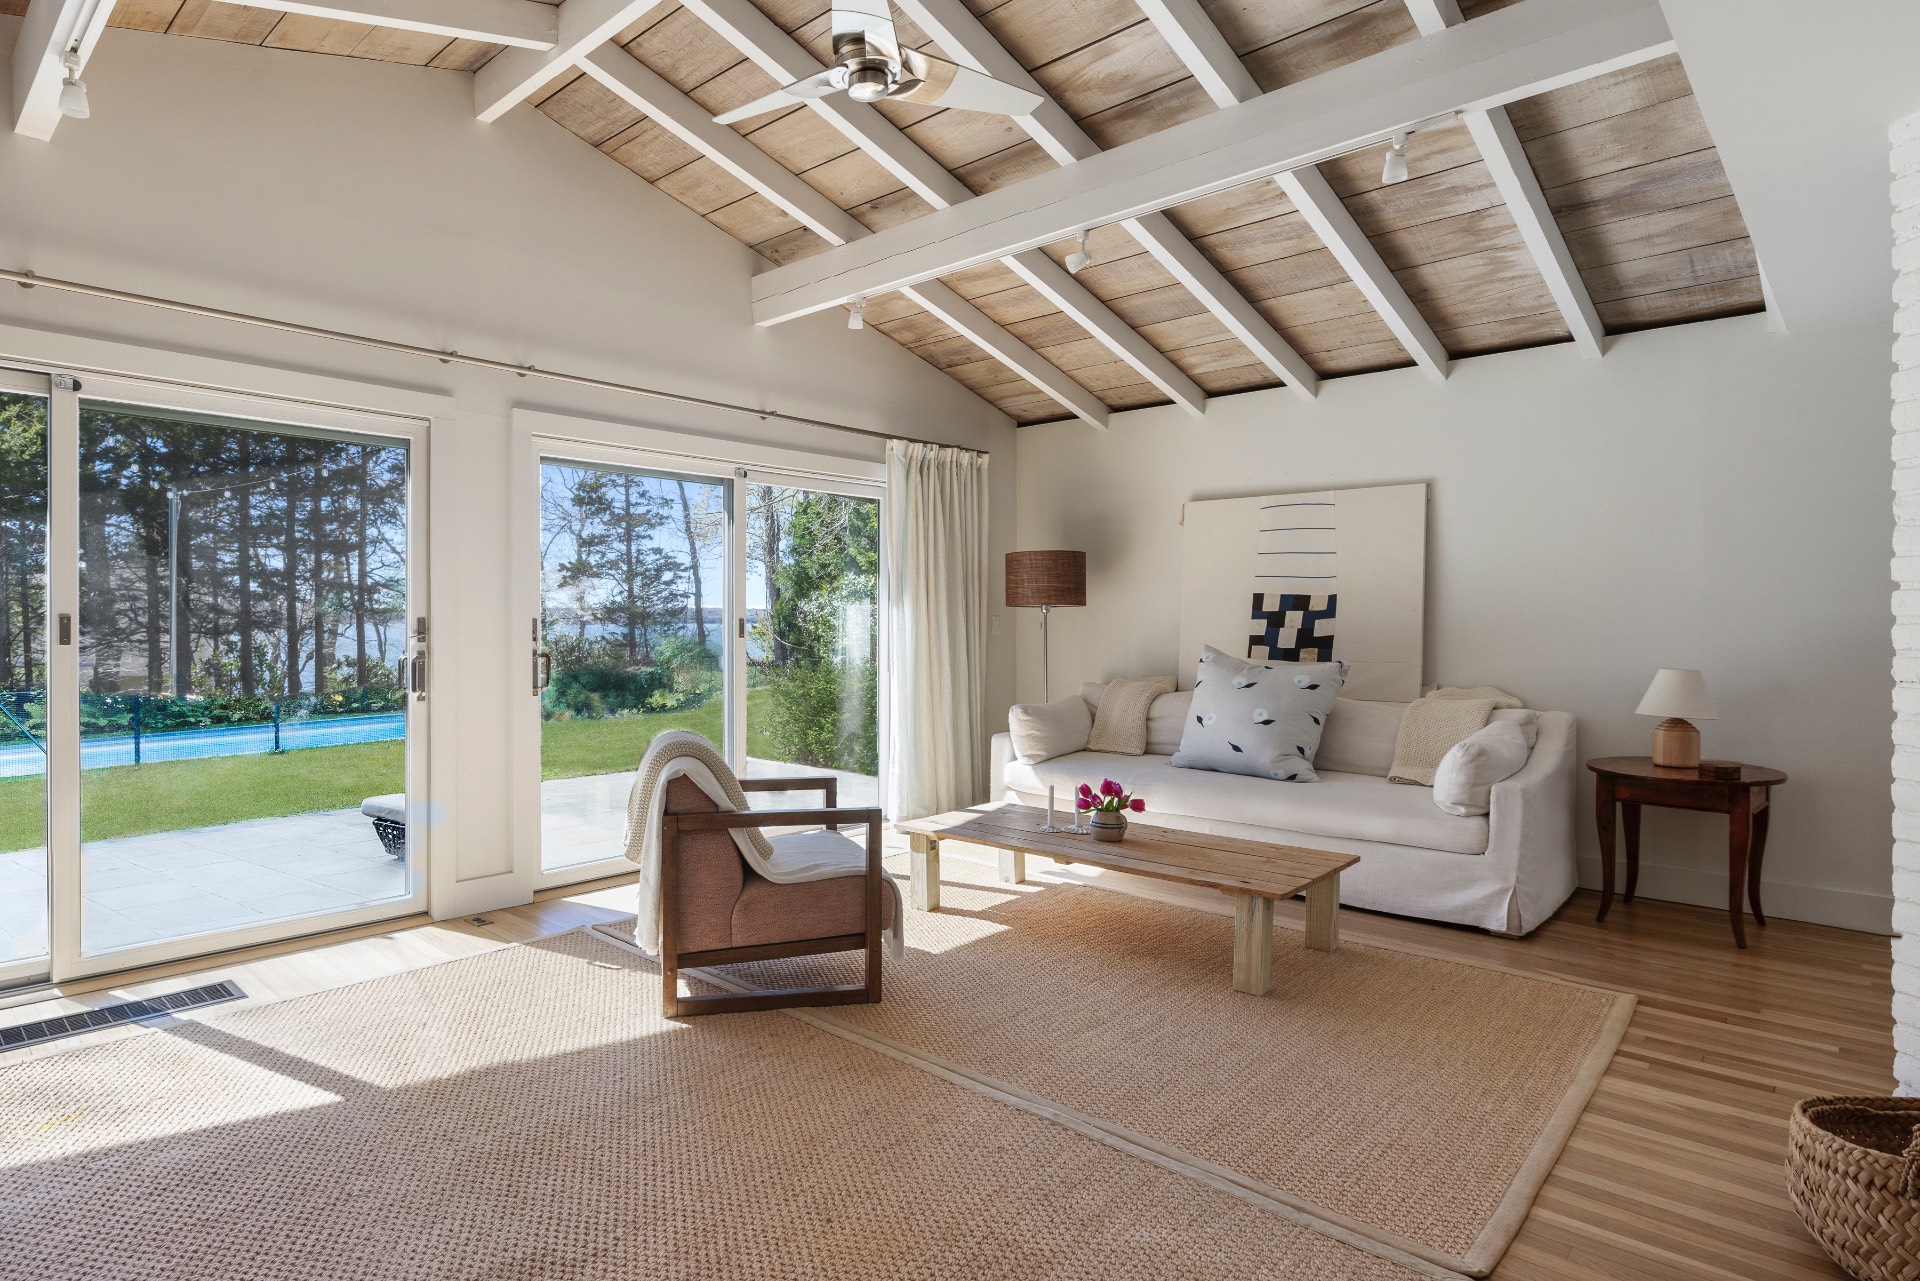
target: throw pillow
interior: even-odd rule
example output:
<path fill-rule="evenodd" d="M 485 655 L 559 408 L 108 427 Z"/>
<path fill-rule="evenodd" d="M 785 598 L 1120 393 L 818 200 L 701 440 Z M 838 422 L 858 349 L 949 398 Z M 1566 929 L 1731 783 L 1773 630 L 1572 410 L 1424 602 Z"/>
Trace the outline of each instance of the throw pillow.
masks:
<path fill-rule="evenodd" d="M 1091 716 L 1096 710 L 1106 688 L 1106 683 L 1083 683 L 1079 688 L 1079 695 L 1085 702 Z"/>
<path fill-rule="evenodd" d="M 1496 708 L 1489 717 L 1489 724 L 1501 722 L 1510 722 L 1518 725 L 1521 729 L 1530 751 L 1536 745 L 1539 731 L 1539 712 L 1529 709 L 1510 709 Z"/>
<path fill-rule="evenodd" d="M 1152 703 L 1161 695 L 1172 692 L 1178 683 L 1173 676 L 1116 680 L 1108 683 L 1098 703 L 1087 744 L 1087 750 L 1134 756 L 1142 755 L 1146 751 L 1148 717 Z"/>
<path fill-rule="evenodd" d="M 1178 752 L 1190 711 L 1192 699 L 1192 691 L 1178 691 L 1162 695 L 1154 700 L 1148 714 L 1146 754 L 1169 757 Z"/>
<path fill-rule="evenodd" d="M 1491 787 L 1518 772 L 1526 763 L 1530 750 L 1520 724 L 1510 721 L 1493 721 L 1449 749 L 1436 771 L 1433 788 L 1435 805 L 1447 813 L 1464 816 L 1483 815 L 1489 813 Z"/>
<path fill-rule="evenodd" d="M 1388 777 L 1391 782 L 1431 786 L 1439 763 L 1453 746 L 1487 724 L 1495 705 L 1493 699 L 1460 699 L 1426 697 L 1412 703 L 1402 720 L 1396 743 L 1394 758 Z"/>
<path fill-rule="evenodd" d="M 1084 701 L 1076 695 L 1064 699 L 1042 704 L 1012 706 L 1009 715 L 1009 727 L 1017 760 L 1023 764 L 1033 765 L 1054 757 L 1083 750 L 1087 747 L 1092 721 Z"/>
<path fill-rule="evenodd" d="M 1170 760 L 1172 766 L 1242 774 L 1285 781 L 1308 782 L 1318 781 L 1311 763 L 1325 723 L 1344 681 L 1346 663 L 1253 663 L 1207 646 L 1201 658 L 1179 751 Z"/>
<path fill-rule="evenodd" d="M 1390 773 L 1399 728 L 1409 703 L 1367 701 L 1339 698 L 1328 718 L 1314 762 L 1316 770 L 1354 773 L 1384 778 Z"/>

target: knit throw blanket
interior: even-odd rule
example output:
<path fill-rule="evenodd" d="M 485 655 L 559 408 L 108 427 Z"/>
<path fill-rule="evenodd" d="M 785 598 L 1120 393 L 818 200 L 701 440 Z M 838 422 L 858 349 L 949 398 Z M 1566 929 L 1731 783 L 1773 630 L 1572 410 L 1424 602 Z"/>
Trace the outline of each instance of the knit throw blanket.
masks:
<path fill-rule="evenodd" d="M 1494 709 L 1523 707 L 1521 700 L 1494 687 L 1455 688 L 1442 686 L 1410 704 L 1400 726 L 1388 781 L 1431 787 L 1438 767 L 1448 750 L 1486 725 Z"/>
<path fill-rule="evenodd" d="M 686 730 L 663 731 L 652 741 L 637 770 L 629 798 L 624 840 L 626 857 L 639 865 L 639 895 L 634 940 L 657 956 L 660 946 L 660 912 L 661 828 L 670 780 L 685 776 L 723 811 L 743 812 L 752 808 L 734 773 L 719 752 L 704 738 Z M 734 828 L 728 831 L 752 871 L 772 882 L 785 884 L 865 875 L 865 847 L 832 829 L 767 836 L 761 828 Z M 903 924 L 905 915 L 898 886 L 888 877 L 882 890 L 895 896 L 894 926 L 886 932 L 889 948 L 896 961 L 904 955 Z"/>

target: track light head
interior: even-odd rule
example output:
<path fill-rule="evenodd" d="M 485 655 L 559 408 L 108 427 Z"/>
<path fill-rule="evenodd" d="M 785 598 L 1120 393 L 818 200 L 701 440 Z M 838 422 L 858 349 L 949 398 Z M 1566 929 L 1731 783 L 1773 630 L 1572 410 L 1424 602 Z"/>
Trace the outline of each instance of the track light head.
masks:
<path fill-rule="evenodd" d="M 864 328 L 864 298 L 855 298 L 851 302 L 847 324 L 848 330 L 859 330 Z"/>
<path fill-rule="evenodd" d="M 1408 177 L 1408 167 L 1406 153 L 1407 133 L 1396 133 L 1386 154 L 1381 176 L 1382 183 L 1390 185 L 1406 181 Z"/>
<path fill-rule="evenodd" d="M 1091 257 L 1088 251 L 1088 232 L 1082 229 L 1077 235 L 1077 249 L 1066 257 L 1064 264 L 1069 273 L 1077 274 L 1091 264 Z"/>
<path fill-rule="evenodd" d="M 80 119 L 88 118 L 90 111 L 85 84 L 79 78 L 79 63 L 77 51 L 70 50 L 63 60 L 67 74 L 63 79 L 58 101 L 58 108 L 64 116 Z"/>

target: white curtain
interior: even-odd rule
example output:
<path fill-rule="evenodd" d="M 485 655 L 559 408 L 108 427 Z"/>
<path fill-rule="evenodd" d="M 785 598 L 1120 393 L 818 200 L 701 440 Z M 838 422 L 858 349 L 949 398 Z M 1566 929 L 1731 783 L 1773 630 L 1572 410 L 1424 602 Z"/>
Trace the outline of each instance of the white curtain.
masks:
<path fill-rule="evenodd" d="M 987 455 L 975 451 L 894 440 L 888 444 L 889 659 L 890 732 L 888 815 L 895 822 L 968 806 L 984 799 L 985 609 L 989 581 L 987 563 Z"/>

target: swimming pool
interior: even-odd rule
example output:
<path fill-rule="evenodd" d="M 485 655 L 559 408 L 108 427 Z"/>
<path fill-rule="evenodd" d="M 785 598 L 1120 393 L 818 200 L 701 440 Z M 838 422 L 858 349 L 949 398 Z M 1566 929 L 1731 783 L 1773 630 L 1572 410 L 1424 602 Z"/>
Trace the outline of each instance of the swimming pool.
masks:
<path fill-rule="evenodd" d="M 144 763 L 267 753 L 273 751 L 275 730 L 271 724 L 250 726 L 226 726 L 143 734 L 139 738 L 139 759 Z M 283 721 L 279 729 L 280 747 L 289 750 L 404 739 L 405 713 L 393 712 L 361 715 L 337 715 Z M 131 734 L 82 738 L 81 763 L 83 769 L 135 764 L 135 738 Z M 36 745 L 18 741 L 0 747 L 0 778 L 43 774 L 46 757 Z"/>

